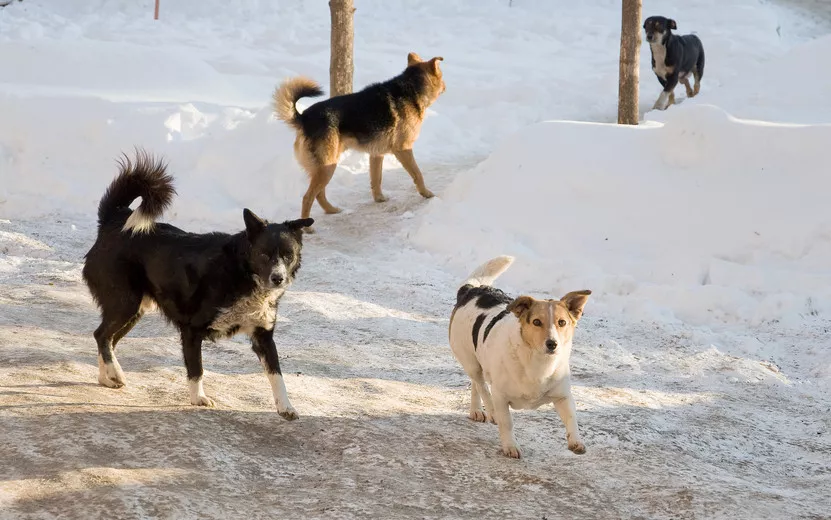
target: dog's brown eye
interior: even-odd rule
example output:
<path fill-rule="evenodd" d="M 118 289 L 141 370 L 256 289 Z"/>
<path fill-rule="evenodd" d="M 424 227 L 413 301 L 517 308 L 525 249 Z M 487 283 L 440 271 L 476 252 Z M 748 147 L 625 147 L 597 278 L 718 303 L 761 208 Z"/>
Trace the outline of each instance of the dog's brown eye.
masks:
<path fill-rule="evenodd" d="M 562 319 L 561 318 L 558 322 L 558 324 L 561 328 L 562 327 L 566 326 L 566 321 Z"/>
<path fill-rule="evenodd" d="M 542 324 L 540 320 L 538 319 L 536 319 L 532 321 L 533 325 L 538 326 L 538 327 L 542 326 Z"/>

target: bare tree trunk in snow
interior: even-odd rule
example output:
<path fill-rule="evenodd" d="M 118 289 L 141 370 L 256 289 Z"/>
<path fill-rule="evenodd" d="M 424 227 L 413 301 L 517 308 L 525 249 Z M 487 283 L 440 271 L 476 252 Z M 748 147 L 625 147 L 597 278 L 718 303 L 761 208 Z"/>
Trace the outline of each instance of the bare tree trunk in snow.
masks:
<path fill-rule="evenodd" d="M 353 6 L 353 0 L 330 0 L 329 4 L 331 15 L 331 46 L 330 69 L 330 97 L 351 93 L 353 86 L 353 74 L 354 70 L 353 55 L 354 34 L 353 23 L 353 17 L 355 10 Z"/>
<path fill-rule="evenodd" d="M 639 56 L 641 41 L 641 22 L 642 0 L 622 0 L 622 14 L 619 76 L 618 124 L 624 124 L 637 125 L 639 118 L 638 110 L 639 100 Z"/>

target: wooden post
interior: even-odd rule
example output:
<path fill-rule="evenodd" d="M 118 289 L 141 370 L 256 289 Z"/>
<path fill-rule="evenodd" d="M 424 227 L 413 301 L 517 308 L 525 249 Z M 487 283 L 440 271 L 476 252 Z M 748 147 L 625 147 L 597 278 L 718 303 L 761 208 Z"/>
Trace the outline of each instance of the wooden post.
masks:
<path fill-rule="evenodd" d="M 353 17 L 355 10 L 352 0 L 330 0 L 331 26 L 330 84 L 330 97 L 351 93 L 353 86 L 353 77 L 354 69 L 353 54 L 354 38 Z"/>
<path fill-rule="evenodd" d="M 158 20 L 159 18 L 159 14 L 160 0 L 155 0 L 154 20 Z"/>
<path fill-rule="evenodd" d="M 639 102 L 639 57 L 641 42 L 641 22 L 642 0 L 622 0 L 621 44 L 620 49 L 619 76 L 618 124 L 637 125 L 639 120 L 638 106 Z"/>

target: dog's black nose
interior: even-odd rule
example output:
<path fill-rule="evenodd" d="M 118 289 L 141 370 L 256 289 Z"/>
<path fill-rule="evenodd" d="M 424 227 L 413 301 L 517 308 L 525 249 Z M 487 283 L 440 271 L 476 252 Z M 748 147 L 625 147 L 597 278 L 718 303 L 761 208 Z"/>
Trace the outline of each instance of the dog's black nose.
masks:
<path fill-rule="evenodd" d="M 279 285 L 283 282 L 284 278 L 281 275 L 277 274 L 272 274 L 270 278 L 271 282 L 275 285 Z"/>
<path fill-rule="evenodd" d="M 551 351 L 552 351 L 556 348 L 558 344 L 556 340 L 551 339 L 547 339 L 545 343 L 546 347 Z"/>

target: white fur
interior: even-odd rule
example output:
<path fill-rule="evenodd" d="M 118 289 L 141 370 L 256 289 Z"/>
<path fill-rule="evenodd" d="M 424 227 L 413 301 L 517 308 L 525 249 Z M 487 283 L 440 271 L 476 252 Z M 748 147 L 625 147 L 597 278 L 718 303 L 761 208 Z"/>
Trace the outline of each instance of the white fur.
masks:
<path fill-rule="evenodd" d="M 474 420 L 494 421 L 498 424 L 502 453 L 510 457 L 519 458 L 521 453 L 514 436 L 510 409 L 535 409 L 547 403 L 553 403 L 566 428 L 569 448 L 580 454 L 584 449 L 577 425 L 574 400 L 571 393 L 569 364 L 572 347 L 571 341 L 563 342 L 555 328 L 548 336 L 558 340 L 558 345 L 554 354 L 547 354 L 543 349 L 530 347 L 523 342 L 519 320 L 511 312 L 500 319 L 489 332 L 487 340 L 483 341 L 484 331 L 496 315 L 506 309 L 503 305 L 484 311 L 478 308 L 475 299 L 456 310 L 450 324 L 450 346 L 455 356 L 471 379 L 472 383 L 470 418 Z M 474 273 L 481 279 L 494 279 L 509 266 L 492 260 Z M 476 318 L 484 313 L 486 317 L 479 331 L 477 342 L 478 348 L 474 348 L 472 329 Z M 484 403 L 485 413 L 481 412 L 479 399 Z"/>
<path fill-rule="evenodd" d="M 155 220 L 151 217 L 141 212 L 140 207 L 132 212 L 126 221 L 122 229 L 125 232 L 130 231 L 134 234 L 145 233 L 152 231 L 155 225 Z"/>
<path fill-rule="evenodd" d="M 276 406 L 280 415 L 287 420 L 293 420 L 299 417 L 296 411 L 290 402 L 282 375 L 277 373 L 269 373 L 268 369 L 263 359 L 263 365 L 266 371 L 266 374 L 271 386 Z"/>
<path fill-rule="evenodd" d="M 662 91 L 655 103 L 653 109 L 664 110 L 668 107 L 670 99 L 670 93 L 662 90 Z"/>
<path fill-rule="evenodd" d="M 475 286 L 490 285 L 503 273 L 510 267 L 514 260 L 514 257 L 505 255 L 497 257 L 485 263 L 475 270 L 461 285 L 471 285 Z"/>
<path fill-rule="evenodd" d="M 188 379 L 188 385 L 190 396 L 190 400 L 192 405 L 211 407 L 215 407 L 215 403 L 213 400 L 206 396 L 203 386 L 202 378 L 197 379 Z"/>
<path fill-rule="evenodd" d="M 655 36 L 657 37 L 656 41 L 650 42 L 650 47 L 655 64 L 652 69 L 653 69 L 654 73 L 663 79 L 666 79 L 669 73 L 669 70 L 666 65 L 666 47 L 663 42 L 664 37 L 664 33 L 657 33 L 656 31 Z"/>
<path fill-rule="evenodd" d="M 234 327 L 239 327 L 239 333 L 250 334 L 259 327 L 271 330 L 276 322 L 277 315 L 276 302 L 285 291 L 286 284 L 278 288 L 258 288 L 250 295 L 238 300 L 231 306 L 221 310 L 209 328 L 224 333 Z"/>
<path fill-rule="evenodd" d="M 105 363 L 101 355 L 98 355 L 98 359 L 99 373 L 98 380 L 101 385 L 113 388 L 119 388 L 125 385 L 125 378 L 122 370 L 113 352 L 112 357 L 112 363 Z"/>

